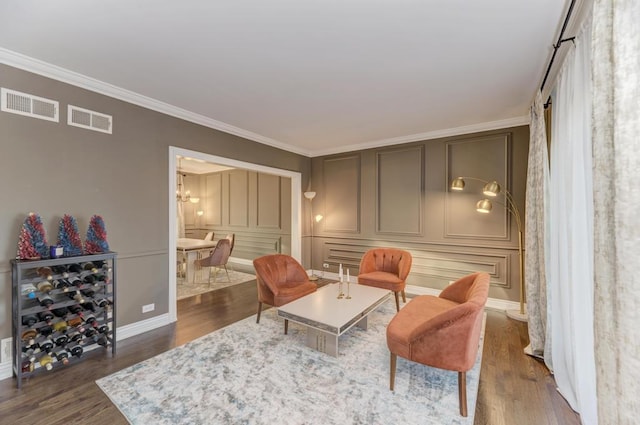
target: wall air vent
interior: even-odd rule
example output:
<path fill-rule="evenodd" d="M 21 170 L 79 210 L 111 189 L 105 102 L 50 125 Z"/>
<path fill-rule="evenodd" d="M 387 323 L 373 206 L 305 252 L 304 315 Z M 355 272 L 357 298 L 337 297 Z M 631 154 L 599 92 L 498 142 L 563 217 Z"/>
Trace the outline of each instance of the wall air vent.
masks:
<path fill-rule="evenodd" d="M 112 134 L 112 116 L 100 113 L 75 106 L 72 105 L 68 105 L 68 125 L 74 126 L 105 133 Z"/>
<path fill-rule="evenodd" d="M 1 102 L 0 110 L 6 112 L 57 122 L 59 121 L 59 102 L 52 100 L 4 88 L 0 88 Z"/>

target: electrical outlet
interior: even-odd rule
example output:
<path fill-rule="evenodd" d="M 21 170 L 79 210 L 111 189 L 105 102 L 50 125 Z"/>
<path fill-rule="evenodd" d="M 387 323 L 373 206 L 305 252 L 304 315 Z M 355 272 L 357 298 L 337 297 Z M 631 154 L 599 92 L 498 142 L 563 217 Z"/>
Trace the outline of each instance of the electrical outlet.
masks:
<path fill-rule="evenodd" d="M 0 348 L 0 363 L 2 363 L 11 362 L 12 352 L 12 338 L 6 338 L 2 340 L 1 339 Z"/>
<path fill-rule="evenodd" d="M 329 263 L 323 263 L 323 265 L 322 265 L 324 269 L 328 269 L 329 267 Z"/>
<path fill-rule="evenodd" d="M 152 304 L 144 305 L 142 307 L 142 313 L 145 313 L 153 311 L 155 309 L 155 305 L 153 302 Z"/>

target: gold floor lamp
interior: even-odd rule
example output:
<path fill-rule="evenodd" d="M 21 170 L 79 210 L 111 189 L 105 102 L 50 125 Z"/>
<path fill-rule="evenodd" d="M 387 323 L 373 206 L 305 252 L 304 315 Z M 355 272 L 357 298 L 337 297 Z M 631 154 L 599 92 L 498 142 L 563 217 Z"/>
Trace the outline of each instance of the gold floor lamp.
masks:
<path fill-rule="evenodd" d="M 519 276 L 520 280 L 520 306 L 519 310 L 506 310 L 507 316 L 520 321 L 527 321 L 528 317 L 524 307 L 525 301 L 524 272 L 523 241 L 523 237 L 521 217 L 520 213 L 514 201 L 511 193 L 506 189 L 501 187 L 499 183 L 495 181 L 487 181 L 472 177 L 457 177 L 452 181 L 451 190 L 458 191 L 464 190 L 465 184 L 465 179 L 474 180 L 484 183 L 483 190 L 483 194 L 490 197 L 495 197 L 502 192 L 505 198 L 506 203 L 496 202 L 504 206 L 507 211 L 514 215 L 518 229 L 518 242 L 519 264 L 520 272 Z M 492 208 L 492 204 L 491 200 L 485 198 L 477 202 L 476 206 L 476 210 L 481 213 L 489 213 Z"/>

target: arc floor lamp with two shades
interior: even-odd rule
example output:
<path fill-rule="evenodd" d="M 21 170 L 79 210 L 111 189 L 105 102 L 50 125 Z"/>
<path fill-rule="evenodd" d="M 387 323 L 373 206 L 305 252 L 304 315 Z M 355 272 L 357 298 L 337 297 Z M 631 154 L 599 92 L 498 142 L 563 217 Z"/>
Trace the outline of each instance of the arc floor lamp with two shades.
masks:
<path fill-rule="evenodd" d="M 497 181 L 488 181 L 473 177 L 456 177 L 451 184 L 451 191 L 463 191 L 465 187 L 465 179 L 479 181 L 484 184 L 482 191 L 485 196 L 495 198 L 501 193 L 504 195 L 505 203 L 495 200 L 493 201 L 505 207 L 505 209 L 515 217 L 518 230 L 519 275 L 520 291 L 520 303 L 519 310 L 507 310 L 506 313 L 508 317 L 521 321 L 527 321 L 528 319 L 525 309 L 524 265 L 523 248 L 523 231 L 521 217 L 520 213 L 513 199 L 512 195 L 507 189 L 502 187 Z M 486 198 L 476 202 L 476 210 L 480 213 L 490 213 L 492 209 L 493 204 L 490 199 Z"/>

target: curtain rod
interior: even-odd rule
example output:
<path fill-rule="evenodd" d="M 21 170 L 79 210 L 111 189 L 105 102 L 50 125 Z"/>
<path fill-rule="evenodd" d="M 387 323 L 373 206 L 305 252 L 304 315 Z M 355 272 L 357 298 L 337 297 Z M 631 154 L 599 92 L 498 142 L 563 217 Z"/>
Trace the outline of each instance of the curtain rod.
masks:
<path fill-rule="evenodd" d="M 560 33 L 557 41 L 554 47 L 553 53 L 549 63 L 542 83 L 540 89 L 541 92 L 544 87 L 555 59 L 558 50 L 562 44 L 567 41 L 571 41 L 575 39 L 575 37 L 568 38 L 564 39 L 563 37 L 575 4 L 576 0 L 572 0 L 568 10 Z"/>

